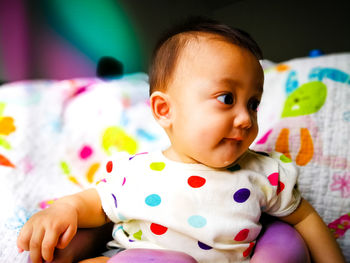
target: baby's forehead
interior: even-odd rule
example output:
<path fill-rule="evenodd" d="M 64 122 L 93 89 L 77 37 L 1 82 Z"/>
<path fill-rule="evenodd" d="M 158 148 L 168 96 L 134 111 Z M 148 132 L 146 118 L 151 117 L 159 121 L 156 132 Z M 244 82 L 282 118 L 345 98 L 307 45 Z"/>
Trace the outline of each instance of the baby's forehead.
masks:
<path fill-rule="evenodd" d="M 181 41 L 184 43 L 181 48 L 183 52 L 184 51 L 190 48 L 199 48 L 202 46 L 208 46 L 209 42 L 211 44 L 217 42 L 222 42 L 233 45 L 238 46 L 237 44 L 225 37 L 221 35 L 213 33 L 203 32 L 188 32 L 186 33 L 180 34 L 180 38 L 181 37 L 186 41 Z"/>

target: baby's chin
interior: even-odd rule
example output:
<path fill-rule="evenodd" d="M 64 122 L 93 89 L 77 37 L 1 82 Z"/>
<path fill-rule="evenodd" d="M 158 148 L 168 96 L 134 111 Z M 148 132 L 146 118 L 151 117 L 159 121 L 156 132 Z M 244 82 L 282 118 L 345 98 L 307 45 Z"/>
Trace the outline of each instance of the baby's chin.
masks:
<path fill-rule="evenodd" d="M 203 164 L 205 164 L 207 166 L 218 169 L 223 169 L 231 166 L 238 158 L 233 158 L 233 156 L 229 156 L 232 158 L 227 158 L 221 159 L 223 158 L 217 159 L 213 159 L 209 161 L 209 159 L 207 162 L 203 162 Z"/>

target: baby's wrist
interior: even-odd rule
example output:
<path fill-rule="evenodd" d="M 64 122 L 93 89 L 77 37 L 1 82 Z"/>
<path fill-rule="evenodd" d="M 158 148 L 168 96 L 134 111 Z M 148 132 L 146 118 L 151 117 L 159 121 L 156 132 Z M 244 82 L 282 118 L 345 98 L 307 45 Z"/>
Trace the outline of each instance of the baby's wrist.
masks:
<path fill-rule="evenodd" d="M 78 200 L 73 196 L 65 196 L 67 197 L 63 197 L 54 202 L 54 204 L 50 207 L 54 208 L 59 207 L 65 210 L 66 210 L 66 212 L 71 214 L 72 212 L 77 214 L 76 215 L 78 216 Z"/>

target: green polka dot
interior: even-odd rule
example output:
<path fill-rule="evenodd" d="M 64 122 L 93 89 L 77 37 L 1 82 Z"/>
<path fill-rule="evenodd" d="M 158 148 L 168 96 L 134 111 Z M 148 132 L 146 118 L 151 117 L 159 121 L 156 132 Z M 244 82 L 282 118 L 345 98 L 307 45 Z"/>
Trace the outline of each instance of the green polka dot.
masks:
<path fill-rule="evenodd" d="M 162 171 L 165 167 L 165 163 L 163 162 L 153 162 L 150 164 L 150 168 L 155 171 Z"/>
<path fill-rule="evenodd" d="M 287 163 L 289 163 L 293 161 L 284 155 L 281 155 L 280 158 L 281 161 Z"/>
<path fill-rule="evenodd" d="M 133 234 L 133 237 L 138 240 L 141 240 L 142 235 L 142 231 L 140 229 L 139 231 Z"/>

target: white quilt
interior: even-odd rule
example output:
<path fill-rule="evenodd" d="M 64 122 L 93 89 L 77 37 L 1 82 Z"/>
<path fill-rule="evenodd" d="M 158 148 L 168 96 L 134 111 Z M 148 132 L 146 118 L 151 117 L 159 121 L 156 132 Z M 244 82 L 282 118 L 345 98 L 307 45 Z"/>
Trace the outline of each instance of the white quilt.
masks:
<path fill-rule="evenodd" d="M 117 152 L 127 152 L 131 154 L 165 148 L 169 142 L 164 132 L 154 121 L 149 109 L 148 98 L 148 79 L 146 74 L 140 73 L 114 80 L 104 81 L 100 79 L 76 79 L 61 81 L 27 81 L 10 83 L 0 86 L 0 205 L 0 262 L 26 262 L 27 254 L 17 254 L 16 239 L 19 229 L 32 214 L 48 205 L 55 199 L 88 187 L 99 180 L 108 156 Z M 270 66 L 265 69 L 265 91 L 259 111 L 260 125 L 260 132 L 253 148 L 260 151 L 279 150 L 291 158 L 300 168 L 299 187 L 304 197 L 312 203 L 332 230 L 350 262 L 350 219 L 350 53 L 312 58 L 301 58 Z"/>

